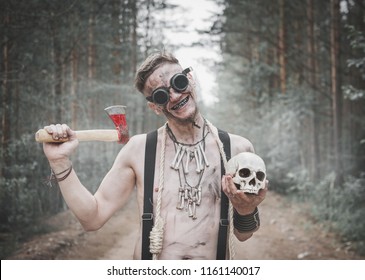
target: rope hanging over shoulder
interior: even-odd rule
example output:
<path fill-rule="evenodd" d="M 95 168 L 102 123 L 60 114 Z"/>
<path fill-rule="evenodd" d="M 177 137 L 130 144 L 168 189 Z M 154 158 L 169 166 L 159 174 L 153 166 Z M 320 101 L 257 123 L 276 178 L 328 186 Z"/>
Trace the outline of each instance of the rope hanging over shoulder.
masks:
<path fill-rule="evenodd" d="M 159 170 L 160 168 L 159 181 L 158 192 L 156 210 L 156 216 L 155 223 L 150 234 L 150 251 L 153 255 L 153 260 L 157 260 L 158 256 L 161 252 L 163 243 L 164 225 L 164 221 L 161 215 L 162 194 L 164 186 L 164 170 L 165 156 L 166 130 L 166 123 L 163 129 L 163 133 L 161 147 L 160 159 L 160 163 Z"/>
<path fill-rule="evenodd" d="M 229 245 L 229 259 L 233 260 L 235 256 L 235 251 L 234 244 L 233 239 L 234 241 L 234 232 L 233 217 L 233 213 L 234 213 L 232 204 L 229 200 L 229 207 L 228 212 L 229 218 L 229 237 L 228 241 Z M 226 153 L 225 153 L 223 144 L 218 135 L 218 132 L 216 128 L 208 121 L 206 121 L 208 126 L 212 132 L 218 146 L 224 166 L 225 171 L 226 170 L 227 162 L 227 158 Z"/>

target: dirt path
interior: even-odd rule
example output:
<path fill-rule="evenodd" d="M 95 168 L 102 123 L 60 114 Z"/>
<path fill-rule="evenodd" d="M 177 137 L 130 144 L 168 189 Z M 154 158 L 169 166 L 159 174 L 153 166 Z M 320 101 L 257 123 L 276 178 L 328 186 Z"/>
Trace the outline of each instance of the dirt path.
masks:
<path fill-rule="evenodd" d="M 314 223 L 298 206 L 288 202 L 277 194 L 270 192 L 260 208 L 261 218 L 261 229 L 249 240 L 242 243 L 236 242 L 236 259 L 267 260 L 319 259 L 365 259 L 365 257 L 358 256 L 349 249 L 349 244 L 342 244 L 335 235 L 326 231 L 322 225 Z M 71 213 L 67 211 L 52 218 L 47 223 L 56 229 L 54 232 L 39 236 L 23 244 L 20 249 L 8 259 L 103 259 L 107 260 L 132 259 L 135 241 L 138 235 L 138 215 L 136 202 L 132 199 L 124 209 L 115 214 L 109 222 L 100 230 L 96 232 L 84 232 L 81 227 Z"/>

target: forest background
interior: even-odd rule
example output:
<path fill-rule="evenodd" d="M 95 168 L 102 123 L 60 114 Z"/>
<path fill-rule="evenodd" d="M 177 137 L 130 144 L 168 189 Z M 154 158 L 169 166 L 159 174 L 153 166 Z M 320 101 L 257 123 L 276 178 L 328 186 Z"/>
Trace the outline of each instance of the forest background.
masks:
<path fill-rule="evenodd" d="M 126 105 L 130 136 L 151 131 L 163 124 L 165 120 L 147 109 L 145 98 L 133 88 L 134 74 L 138 66 L 150 52 L 165 49 L 172 52 L 192 48 L 215 53 L 214 59 L 195 53 L 195 63 L 209 68 L 215 79 L 214 83 L 194 72 L 201 85 L 200 108 L 204 115 L 215 125 L 232 133 L 243 135 L 252 141 L 257 152 L 266 162 L 271 190 L 292 199 L 308 203 L 312 216 L 338 233 L 361 254 L 365 254 L 365 83 L 365 0 L 294 1 L 282 0 L 228 0 L 206 1 L 214 4 L 202 26 L 192 26 L 188 16 L 189 10 L 181 7 L 178 1 L 166 0 L 87 0 L 41 1 L 0 0 L 0 27 L 1 43 L 0 66 L 1 93 L 0 212 L 0 242 L 2 258 L 9 254 L 22 239 L 45 229 L 39 228 L 39 221 L 66 209 L 58 188 L 47 185 L 50 170 L 41 145 L 35 142 L 34 133 L 48 123 L 67 123 L 74 129 L 111 128 L 112 124 L 103 110 L 107 106 L 118 104 Z M 122 146 L 116 143 L 90 143 L 81 144 L 72 161 L 82 182 L 94 192 Z M 192 9 L 202 1 L 190 1 Z M 209 93 L 203 91 L 205 82 L 209 84 Z M 185 41 L 181 36 L 185 31 L 190 39 Z"/>

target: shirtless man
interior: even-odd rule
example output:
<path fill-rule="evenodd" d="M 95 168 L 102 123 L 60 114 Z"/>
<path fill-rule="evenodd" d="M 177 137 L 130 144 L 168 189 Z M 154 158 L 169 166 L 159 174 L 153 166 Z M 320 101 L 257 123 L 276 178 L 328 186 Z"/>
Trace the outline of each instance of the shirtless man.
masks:
<path fill-rule="evenodd" d="M 158 140 L 156 150 L 156 158 L 154 184 L 154 193 L 157 194 L 161 186 L 161 196 L 160 211 L 164 226 L 162 249 L 158 256 L 159 259 L 216 259 L 221 196 L 221 189 L 228 196 L 235 210 L 236 217 L 244 222 L 246 218 L 251 218 L 257 207 L 264 200 L 267 189 L 261 189 L 258 195 L 246 194 L 236 188 L 229 173 L 221 178 L 221 154 L 217 145 L 216 128 L 204 119 L 198 109 L 194 79 L 189 70 L 184 72 L 177 59 L 169 53 L 156 53 L 147 58 L 137 72 L 135 86 L 148 99 L 148 106 L 157 114 L 163 114 L 167 119 L 167 124 L 158 129 Z M 125 205 L 135 187 L 136 188 L 140 217 L 143 213 L 144 179 L 144 166 L 146 134 L 134 135 L 118 154 L 112 167 L 106 175 L 94 195 L 83 186 L 76 173 L 71 167 L 70 156 L 79 144 L 74 131 L 64 124 L 58 124 L 45 127 L 54 139 L 69 137 L 70 141 L 60 144 L 44 143 L 44 152 L 56 177 L 64 199 L 86 231 L 99 230 L 116 211 Z M 252 144 L 246 139 L 237 135 L 229 134 L 231 143 L 231 156 L 246 151 L 254 151 Z M 238 240 L 245 241 L 260 227 L 256 225 L 248 230 L 234 229 L 234 233 Z M 135 247 L 134 258 L 141 259 L 141 233 Z M 162 179 L 160 169 L 160 154 L 164 153 L 164 173 Z M 184 197 L 185 193 L 194 198 L 194 208 Z M 156 212 L 157 199 L 158 195 L 154 195 L 154 212 Z M 179 147 L 183 147 L 187 153 L 178 153 Z M 190 191 L 186 191 L 186 186 L 190 186 Z M 165 184 L 160 186 L 161 179 Z"/>

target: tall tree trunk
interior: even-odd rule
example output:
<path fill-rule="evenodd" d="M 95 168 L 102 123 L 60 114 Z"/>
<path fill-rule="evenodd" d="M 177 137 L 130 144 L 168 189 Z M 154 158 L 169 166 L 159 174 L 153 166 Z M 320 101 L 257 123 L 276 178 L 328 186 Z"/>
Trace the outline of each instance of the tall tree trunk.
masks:
<path fill-rule="evenodd" d="M 62 52 L 61 48 L 61 44 L 58 32 L 56 31 L 57 27 L 55 27 L 57 23 L 53 23 L 53 31 L 52 36 L 53 48 L 52 53 L 53 57 L 54 73 L 53 71 L 54 82 L 53 86 L 54 100 L 53 109 L 54 115 L 52 119 L 55 121 L 61 122 L 63 120 L 59 119 L 62 115 L 62 98 L 63 78 L 62 80 L 63 74 L 63 68 L 64 66 L 62 61 L 61 52 Z"/>
<path fill-rule="evenodd" d="M 10 154 L 8 150 L 10 142 L 11 132 L 10 128 L 11 126 L 10 122 L 11 120 L 11 92 L 9 80 L 9 76 L 11 71 L 10 66 L 10 56 L 9 52 L 10 46 L 9 37 L 5 33 L 3 37 L 4 42 L 2 50 L 3 64 L 2 62 L 3 74 L 3 78 L 1 87 L 3 92 L 2 95 L 2 107 L 1 124 L 2 132 L 1 136 L 2 160 L 0 171 L 0 177 L 4 177 L 5 179 L 9 177 L 7 171 L 11 165 L 11 159 Z M 5 29 L 10 25 L 10 15 L 6 14 L 3 22 Z"/>
<path fill-rule="evenodd" d="M 133 76 L 136 71 L 137 67 L 137 50 L 138 46 L 137 39 L 137 30 L 138 26 L 137 19 L 137 11 L 138 13 L 137 6 L 137 1 L 132 1 L 131 5 L 132 21 L 132 42 L 131 47 L 132 51 L 131 60 L 131 67 Z"/>
<path fill-rule="evenodd" d="M 336 185 L 341 184 L 342 180 L 342 168 L 341 137 L 342 107 L 341 100 L 342 98 L 341 93 L 339 69 L 340 59 L 339 60 L 340 51 L 339 53 L 340 39 L 340 25 L 339 0 L 331 0 L 330 4 L 331 18 L 330 42 L 331 62 L 331 87 L 332 103 L 333 125 L 333 151 L 335 168 L 336 178 Z"/>
<path fill-rule="evenodd" d="M 87 67 L 88 75 L 87 86 L 90 92 L 91 92 L 93 88 L 93 84 L 96 77 L 96 48 L 94 40 L 95 13 L 95 4 L 93 0 L 90 4 L 92 7 L 89 15 L 88 24 L 88 42 L 87 51 L 88 49 L 87 56 Z M 96 106 L 95 98 L 89 98 L 88 101 L 88 118 L 91 119 L 95 116 Z"/>
<path fill-rule="evenodd" d="M 10 169 L 12 165 L 11 153 L 9 152 L 11 136 L 11 90 L 10 75 L 11 71 L 10 50 L 10 40 L 8 34 L 7 34 L 10 23 L 10 16 L 6 10 L 3 23 L 6 31 L 2 38 L 4 42 L 2 49 L 2 59 L 3 61 L 0 69 L 3 73 L 3 77 L 1 86 L 2 94 L 1 105 L 2 109 L 1 120 L 1 129 L 2 131 L 1 136 L 0 177 L 3 181 L 1 182 L 0 197 L 1 208 L 0 213 L 0 222 L 3 226 L 9 224 L 8 218 L 12 211 L 13 206 L 9 188 L 5 183 L 12 178 Z"/>
<path fill-rule="evenodd" d="M 310 172 L 311 174 L 312 180 L 317 181 L 320 177 L 320 164 L 319 137 L 319 122 L 317 108 L 317 104 L 318 96 L 317 98 L 316 62 L 314 27 L 315 23 L 314 16 L 314 4 L 313 0 L 307 0 L 307 17 L 308 21 L 307 28 L 307 33 L 308 41 L 307 39 L 308 65 L 308 77 L 309 85 L 314 95 L 312 104 L 311 127 L 311 151 L 310 155 L 311 163 L 311 168 Z"/>
<path fill-rule="evenodd" d="M 131 5 L 132 21 L 132 42 L 131 49 L 132 53 L 131 58 L 131 60 L 132 78 L 136 72 L 137 68 L 137 50 L 138 46 L 137 39 L 137 1 L 132 1 Z M 144 121 L 145 119 L 143 115 L 144 99 L 142 96 L 137 96 L 136 100 L 135 98 L 137 121 L 135 127 L 135 133 L 142 133 L 143 131 L 143 127 Z"/>
<path fill-rule="evenodd" d="M 286 47 L 285 36 L 286 38 L 285 29 L 285 0 L 279 0 L 279 54 L 280 76 L 280 84 L 281 92 L 284 93 L 286 92 Z"/>
<path fill-rule="evenodd" d="M 92 81 L 95 77 L 96 73 L 95 56 L 96 52 L 94 40 L 94 32 L 95 16 L 95 12 L 94 7 L 89 14 L 88 27 L 88 53 L 87 57 L 88 65 L 88 77 L 89 81 Z"/>
<path fill-rule="evenodd" d="M 78 125 L 77 120 L 78 105 L 79 107 L 77 95 L 78 83 L 78 53 L 77 48 L 75 45 L 71 53 L 71 65 L 70 69 L 71 83 L 70 96 L 71 94 L 71 127 L 76 130 Z"/>
<path fill-rule="evenodd" d="M 154 0 L 146 0 L 146 18 L 144 19 L 145 27 L 145 33 L 143 37 L 144 39 L 144 46 L 143 46 L 145 51 L 144 53 L 144 57 L 147 57 L 150 47 L 150 37 L 151 19 L 152 15 L 151 8 L 154 4 Z M 143 117 L 146 121 L 143 122 L 143 131 L 145 131 L 150 128 L 155 126 L 156 118 L 154 117 L 148 117 L 149 111 L 148 113 L 148 108 L 147 106 L 143 106 Z"/>
<path fill-rule="evenodd" d="M 121 84 L 121 78 L 122 66 L 120 61 L 121 59 L 121 40 L 125 39 L 120 37 L 120 29 L 121 28 L 120 23 L 120 17 L 121 5 L 125 2 L 117 0 L 113 0 L 112 4 L 113 6 L 112 15 L 112 24 L 111 28 L 112 36 L 112 52 L 111 54 L 113 58 L 112 73 L 113 73 L 114 81 L 112 81 L 116 84 Z"/>
<path fill-rule="evenodd" d="M 274 94 L 277 90 L 279 86 L 279 80 L 278 76 L 275 71 L 274 73 L 273 70 L 269 77 L 268 86 L 269 94 L 271 98 L 270 97 L 270 102 L 272 102 L 275 94 Z M 277 48 L 273 46 L 269 46 L 268 49 L 266 57 L 267 65 L 272 66 L 270 67 L 275 67 L 275 64 L 276 66 L 278 62 L 277 59 L 278 57 L 277 52 Z"/>
<path fill-rule="evenodd" d="M 59 35 L 59 31 L 57 28 L 58 23 L 55 21 L 51 23 L 52 36 L 51 40 L 53 44 L 51 51 L 53 70 L 52 77 L 54 78 L 53 81 L 52 92 L 53 96 L 53 104 L 49 104 L 52 109 L 53 114 L 51 117 L 51 122 L 61 123 L 63 122 L 62 101 L 62 95 L 64 71 L 64 67 L 62 57 L 61 43 Z M 62 197 L 58 188 L 52 188 L 52 192 L 50 192 L 50 199 L 51 211 L 57 212 L 65 206 L 64 201 Z"/>

